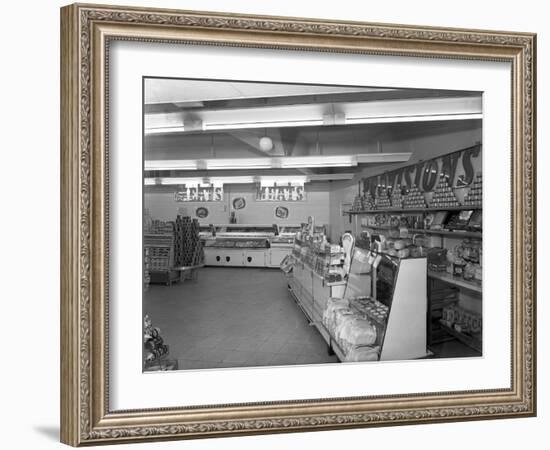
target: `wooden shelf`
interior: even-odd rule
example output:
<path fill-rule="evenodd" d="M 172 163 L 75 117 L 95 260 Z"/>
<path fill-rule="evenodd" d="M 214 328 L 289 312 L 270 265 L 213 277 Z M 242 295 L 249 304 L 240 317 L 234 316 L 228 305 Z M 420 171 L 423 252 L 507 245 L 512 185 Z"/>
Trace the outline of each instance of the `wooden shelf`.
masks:
<path fill-rule="evenodd" d="M 365 214 L 388 213 L 412 213 L 425 212 L 448 211 L 452 211 L 475 210 L 482 209 L 482 206 L 466 206 L 462 206 L 452 207 L 437 207 L 415 208 L 404 209 L 392 208 L 370 210 L 354 211 L 346 211 L 343 213 L 352 215 L 357 214 Z"/>
<path fill-rule="evenodd" d="M 468 335 L 460 332 L 448 326 L 444 322 L 439 322 L 443 330 L 463 343 L 473 349 L 481 353 L 482 353 L 482 349 L 481 334 L 472 335 Z"/>
<path fill-rule="evenodd" d="M 480 283 L 469 281 L 463 280 L 462 278 L 456 277 L 446 272 L 437 272 L 428 270 L 428 277 L 432 278 L 437 279 L 444 282 L 467 289 L 480 294 L 482 293 L 482 286 Z"/>
<path fill-rule="evenodd" d="M 426 234 L 442 235 L 443 236 L 460 238 L 463 237 L 471 237 L 475 238 L 482 239 L 482 232 L 474 231 L 464 231 L 456 230 L 458 231 L 438 230 L 419 230 L 419 232 Z"/>
<path fill-rule="evenodd" d="M 439 235 L 448 237 L 459 238 L 463 238 L 470 237 L 475 238 L 482 239 L 482 232 L 474 231 L 464 231 L 456 230 L 458 231 L 440 230 L 429 230 L 421 229 L 407 228 L 408 233 L 413 234 L 426 234 Z M 401 228 L 397 227 L 383 226 L 377 226 L 365 225 L 361 224 L 361 228 L 368 228 L 376 230 L 384 230 L 389 231 L 391 230 L 400 231 Z"/>

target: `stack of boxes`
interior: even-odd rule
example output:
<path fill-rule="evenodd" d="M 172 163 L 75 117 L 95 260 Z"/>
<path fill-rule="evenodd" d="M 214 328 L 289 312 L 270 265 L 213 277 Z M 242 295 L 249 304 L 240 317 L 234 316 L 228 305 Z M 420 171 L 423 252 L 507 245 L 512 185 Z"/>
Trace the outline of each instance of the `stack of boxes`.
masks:
<path fill-rule="evenodd" d="M 475 179 L 468 192 L 464 198 L 464 206 L 482 207 L 482 173 L 477 173 Z"/>
<path fill-rule="evenodd" d="M 442 174 L 440 177 L 438 184 L 435 191 L 434 191 L 430 207 L 435 208 L 439 208 L 456 207 L 460 205 L 452 189 L 449 185 L 448 180 L 446 176 Z"/>

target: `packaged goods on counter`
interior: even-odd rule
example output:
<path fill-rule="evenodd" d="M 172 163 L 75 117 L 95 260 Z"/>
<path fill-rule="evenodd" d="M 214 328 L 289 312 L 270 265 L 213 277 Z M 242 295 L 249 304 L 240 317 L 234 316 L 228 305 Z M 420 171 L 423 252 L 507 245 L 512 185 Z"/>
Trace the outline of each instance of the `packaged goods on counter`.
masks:
<path fill-rule="evenodd" d="M 341 282 L 344 278 L 344 277 L 343 273 L 338 272 L 334 271 L 335 272 L 331 271 L 325 275 L 325 279 L 328 283 L 332 283 Z"/>
<path fill-rule="evenodd" d="M 345 361 L 363 361 L 378 360 L 379 347 L 373 347 L 377 340 L 377 330 L 374 324 L 356 309 L 352 308 L 349 301 L 345 299 L 329 298 L 327 306 L 323 315 L 323 323 L 329 333 L 337 344 L 341 349 L 345 357 Z"/>
<path fill-rule="evenodd" d="M 478 314 L 467 310 L 455 304 L 443 308 L 441 322 L 448 327 L 454 329 L 459 332 L 469 334 L 481 333 L 482 321 L 481 316 Z"/>
<path fill-rule="evenodd" d="M 353 347 L 371 345 L 375 343 L 377 335 L 375 327 L 366 319 L 361 318 L 355 315 L 344 316 L 338 327 L 335 331 L 335 336 L 346 356 Z"/>
<path fill-rule="evenodd" d="M 378 361 L 379 357 L 380 347 L 378 346 L 359 346 L 357 347 L 353 347 L 347 355 L 345 361 L 348 362 Z"/>
<path fill-rule="evenodd" d="M 335 329 L 338 323 L 341 318 L 341 313 L 351 313 L 351 310 L 349 306 L 349 302 L 347 299 L 333 298 L 329 298 L 327 305 L 323 314 L 322 322 L 329 331 Z"/>
<path fill-rule="evenodd" d="M 380 323 L 384 323 L 387 318 L 389 311 L 389 307 L 374 299 L 370 297 L 356 297 L 351 299 L 350 300 L 350 305 L 354 308 L 360 313 L 375 321 Z"/>
<path fill-rule="evenodd" d="M 444 272 L 447 270 L 447 253 L 448 253 L 447 249 L 434 247 L 435 248 L 428 249 L 427 256 L 428 269 L 433 271 Z"/>

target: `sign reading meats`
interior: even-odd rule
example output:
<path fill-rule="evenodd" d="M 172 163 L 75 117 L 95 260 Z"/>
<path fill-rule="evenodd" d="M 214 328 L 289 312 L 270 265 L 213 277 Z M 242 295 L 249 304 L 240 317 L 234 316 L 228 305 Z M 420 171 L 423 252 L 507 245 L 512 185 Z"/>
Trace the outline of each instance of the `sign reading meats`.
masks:
<path fill-rule="evenodd" d="M 425 192 L 432 192 L 436 187 L 441 174 L 448 179 L 451 186 L 459 188 L 470 185 L 474 179 L 475 173 L 481 171 L 481 144 L 432 159 L 419 162 L 412 165 L 379 175 L 362 179 L 363 191 L 368 192 L 374 197 L 381 188 L 389 191 L 398 186 L 409 189 L 415 186 Z"/>
<path fill-rule="evenodd" d="M 303 185 L 289 185 L 287 186 L 260 186 L 257 191 L 256 198 L 257 201 L 286 201 L 291 202 L 306 201 L 306 193 Z"/>
<path fill-rule="evenodd" d="M 174 192 L 174 200 L 177 202 L 221 202 L 223 199 L 223 186 L 210 186 L 190 185 L 185 187 L 187 188 Z"/>

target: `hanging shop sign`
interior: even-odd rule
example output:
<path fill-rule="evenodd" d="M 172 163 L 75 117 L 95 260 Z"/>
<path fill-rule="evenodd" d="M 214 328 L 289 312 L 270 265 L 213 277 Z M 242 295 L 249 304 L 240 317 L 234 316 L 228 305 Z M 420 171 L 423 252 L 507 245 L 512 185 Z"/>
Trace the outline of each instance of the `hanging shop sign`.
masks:
<path fill-rule="evenodd" d="M 445 177 L 449 185 L 455 188 L 465 187 L 471 185 L 477 172 L 481 171 L 482 148 L 480 144 L 472 147 L 432 159 L 419 162 L 419 163 L 379 175 L 363 179 L 362 182 L 363 192 L 368 192 L 374 197 L 382 190 L 392 191 L 397 186 L 407 189 L 415 187 L 424 192 L 431 192 L 436 189 L 441 176 Z"/>
<path fill-rule="evenodd" d="M 219 202 L 223 201 L 223 185 L 185 185 L 184 188 L 179 190 L 174 193 L 174 200 L 177 202 Z"/>
<path fill-rule="evenodd" d="M 306 200 L 306 193 L 303 185 L 293 185 L 289 184 L 285 185 L 278 185 L 276 184 L 272 186 L 260 185 L 257 190 L 256 201 L 287 201 L 291 202 L 304 201 Z"/>

